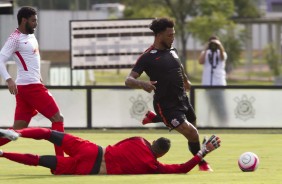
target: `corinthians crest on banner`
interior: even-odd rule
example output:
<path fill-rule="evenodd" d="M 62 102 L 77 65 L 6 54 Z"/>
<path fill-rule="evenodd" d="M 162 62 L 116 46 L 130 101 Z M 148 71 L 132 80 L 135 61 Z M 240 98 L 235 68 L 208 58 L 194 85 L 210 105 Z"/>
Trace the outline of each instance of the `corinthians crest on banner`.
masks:
<path fill-rule="evenodd" d="M 140 121 L 142 119 L 149 109 L 148 107 L 148 103 L 152 103 L 152 98 L 147 96 L 145 97 L 144 97 L 140 94 L 136 97 L 131 96 L 129 100 L 132 102 L 132 107 L 131 105 L 130 111 L 131 117 Z"/>
<path fill-rule="evenodd" d="M 253 102 L 255 101 L 255 98 L 253 97 L 248 98 L 247 95 L 242 95 L 242 97 L 241 98 L 237 97 L 233 100 L 238 103 L 234 111 L 235 113 L 236 118 L 238 118 L 244 121 L 246 121 L 251 118 L 254 118 L 255 114 L 255 110 L 253 106 Z"/>

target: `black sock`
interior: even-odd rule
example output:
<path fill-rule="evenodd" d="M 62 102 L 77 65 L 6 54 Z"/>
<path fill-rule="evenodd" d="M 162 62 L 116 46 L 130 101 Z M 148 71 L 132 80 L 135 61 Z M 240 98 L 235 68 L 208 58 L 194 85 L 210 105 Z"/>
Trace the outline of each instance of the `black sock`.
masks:
<path fill-rule="evenodd" d="M 200 143 L 198 142 L 188 142 L 188 147 L 190 152 L 194 155 L 196 155 L 200 149 Z"/>
<path fill-rule="evenodd" d="M 200 143 L 198 142 L 188 142 L 188 146 L 190 151 L 193 155 L 196 155 L 200 149 Z M 205 163 L 206 162 L 203 158 L 202 160 L 199 164 Z"/>
<path fill-rule="evenodd" d="M 51 135 L 48 141 L 49 141 L 54 144 L 58 146 L 61 146 L 62 144 L 63 138 L 65 134 L 65 133 L 54 130 L 52 130 L 51 133 Z"/>
<path fill-rule="evenodd" d="M 46 156 L 40 156 L 39 159 L 39 165 L 45 167 L 49 168 L 53 170 L 55 170 L 57 165 L 57 160 L 56 156 L 50 156 L 44 155 Z"/>

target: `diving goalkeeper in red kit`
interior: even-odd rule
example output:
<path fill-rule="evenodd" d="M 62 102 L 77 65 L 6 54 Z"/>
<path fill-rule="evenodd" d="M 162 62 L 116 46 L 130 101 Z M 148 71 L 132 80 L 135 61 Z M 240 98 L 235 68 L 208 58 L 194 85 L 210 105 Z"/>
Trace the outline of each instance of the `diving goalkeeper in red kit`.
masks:
<path fill-rule="evenodd" d="M 56 145 L 61 147 L 69 157 L 44 155 L 42 156 L 31 154 L 25 154 L 8 152 L 0 150 L 0 157 L 8 159 L 15 162 L 33 166 L 42 166 L 51 169 L 52 173 L 56 175 L 80 175 L 103 174 L 162 174 L 187 173 L 199 163 L 205 155 L 211 152 L 219 147 L 221 141 L 219 137 L 212 135 L 209 139 L 204 141 L 201 149 L 196 155 L 186 162 L 181 164 L 165 164 L 161 163 L 156 159 L 167 153 L 170 148 L 170 140 L 166 138 L 162 137 L 150 143 L 145 138 L 139 137 L 133 137 L 125 139 L 113 145 L 110 145 L 105 148 L 91 142 L 67 133 L 60 132 L 45 128 L 26 128 L 19 130 L 0 129 L 0 136 L 12 140 L 16 140 L 20 137 L 26 138 L 30 138 L 38 140 L 43 139 L 47 140 Z"/>

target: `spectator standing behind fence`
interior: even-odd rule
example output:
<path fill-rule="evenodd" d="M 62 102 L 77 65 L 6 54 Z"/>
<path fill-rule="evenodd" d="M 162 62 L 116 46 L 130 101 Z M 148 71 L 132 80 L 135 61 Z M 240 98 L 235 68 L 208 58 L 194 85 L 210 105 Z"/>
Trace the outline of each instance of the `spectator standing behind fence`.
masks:
<path fill-rule="evenodd" d="M 38 43 L 34 33 L 37 26 L 37 14 L 36 10 L 30 7 L 22 7 L 18 12 L 17 16 L 18 22 L 18 27 L 9 37 L 0 52 L 0 74 L 5 80 L 9 90 L 12 95 L 15 95 L 16 101 L 16 107 L 15 111 L 13 129 L 20 129 L 28 127 L 31 118 L 39 112 L 52 122 L 51 129 L 63 132 L 64 130 L 63 121 L 63 117 L 60 112 L 57 104 L 51 94 L 42 83 L 40 68 L 40 57 Z M 15 82 L 8 72 L 5 63 L 10 57 L 13 57 L 17 66 L 17 78 Z M 63 150 L 59 147 L 55 147 L 56 155 L 63 155 Z M 0 147 L 11 140 L 0 138 Z"/>
<path fill-rule="evenodd" d="M 226 78 L 225 63 L 226 65 L 227 55 L 223 46 L 220 41 L 216 36 L 213 36 L 209 38 L 209 42 L 207 43 L 205 48 L 201 53 L 199 59 L 199 63 L 204 65 L 203 69 L 202 80 L 202 85 L 215 86 L 225 86 L 227 85 Z"/>
<path fill-rule="evenodd" d="M 227 55 L 224 48 L 219 39 L 215 36 L 211 36 L 208 43 L 206 45 L 205 50 L 202 51 L 199 59 L 199 63 L 204 65 L 203 69 L 202 80 L 202 85 L 207 86 L 227 86 L 226 78 L 226 74 L 225 67 L 226 63 Z M 228 118 L 227 107 L 224 92 L 222 89 L 211 89 L 206 91 L 207 103 L 206 108 L 207 106 L 207 113 L 205 121 L 209 122 L 209 126 L 224 127 L 228 124 Z M 214 105 L 218 103 L 220 105 Z"/>

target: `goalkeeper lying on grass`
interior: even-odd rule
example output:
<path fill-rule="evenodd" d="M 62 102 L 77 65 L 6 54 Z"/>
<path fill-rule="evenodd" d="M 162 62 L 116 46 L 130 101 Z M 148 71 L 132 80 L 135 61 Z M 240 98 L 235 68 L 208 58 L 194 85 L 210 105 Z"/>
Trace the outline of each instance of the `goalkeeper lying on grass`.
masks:
<path fill-rule="evenodd" d="M 70 157 L 56 156 L 51 156 L 47 155 L 41 156 L 30 154 L 24 154 L 7 152 L 0 150 L 0 156 L 9 160 L 28 165 L 45 167 L 50 168 L 53 174 L 58 175 L 68 174 L 69 175 L 111 174 L 162 174 L 183 173 L 187 173 L 198 164 L 205 155 L 211 152 L 220 146 L 220 138 L 214 135 L 203 142 L 202 149 L 190 160 L 182 164 L 164 164 L 157 161 L 157 159 L 167 153 L 170 148 L 170 140 L 162 137 L 150 143 L 145 139 L 141 137 L 132 137 L 123 140 L 114 145 L 110 145 L 105 148 L 103 148 L 91 142 L 69 134 L 55 131 L 45 128 L 26 128 L 19 130 L 10 130 L 0 129 L 0 136 L 12 140 L 17 140 L 18 137 L 48 140 L 54 144 L 62 147 L 64 151 Z"/>

